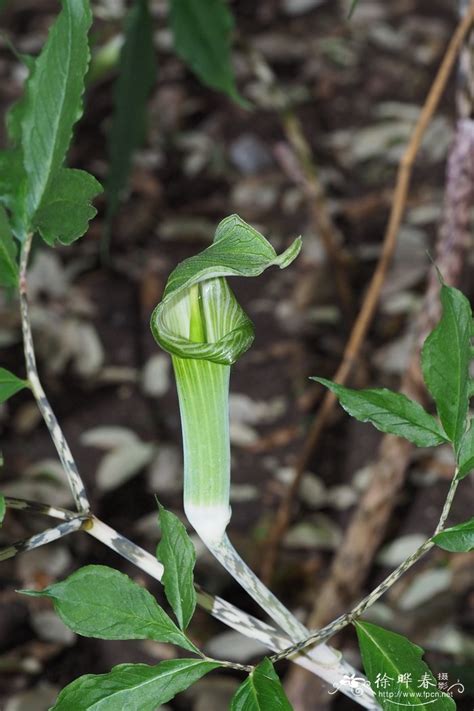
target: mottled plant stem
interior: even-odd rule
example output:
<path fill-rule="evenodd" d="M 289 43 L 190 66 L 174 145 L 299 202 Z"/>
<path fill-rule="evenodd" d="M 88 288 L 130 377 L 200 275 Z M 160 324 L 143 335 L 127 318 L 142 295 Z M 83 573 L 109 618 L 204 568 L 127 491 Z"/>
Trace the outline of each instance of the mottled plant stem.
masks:
<path fill-rule="evenodd" d="M 15 556 L 19 553 L 34 549 L 59 539 L 69 534 L 77 531 L 81 529 L 84 523 L 84 516 L 76 516 L 76 517 L 63 522 L 54 527 L 45 530 L 26 539 L 16 542 L 0 551 L 0 561 L 6 560 Z"/>
<path fill-rule="evenodd" d="M 278 624 L 291 639 L 298 640 L 305 640 L 309 633 L 306 627 L 290 612 L 245 563 L 235 549 L 226 534 L 218 543 L 205 542 L 210 551 L 223 566 L 266 613 L 272 620 Z M 317 675 L 335 688 L 343 689 L 337 682 L 346 676 L 352 676 L 362 680 L 364 676 L 343 659 L 341 653 L 323 643 L 307 652 L 317 671 Z M 360 704 L 370 709 L 379 708 L 369 685 L 361 683 L 356 690 L 357 694 L 348 694 Z M 275 658 L 281 658 L 277 654 Z"/>
<path fill-rule="evenodd" d="M 53 506 L 14 497 L 5 496 L 5 501 L 7 508 L 18 510 L 23 510 L 38 514 L 50 516 L 50 517 L 66 521 L 77 517 L 77 513 L 57 506 Z"/>
<path fill-rule="evenodd" d="M 32 235 L 29 233 L 22 245 L 20 259 L 19 289 L 24 352 L 28 380 L 39 409 L 55 446 L 60 460 L 67 477 L 78 511 L 85 512 L 90 511 L 90 506 L 83 483 L 73 456 L 55 415 L 43 389 L 38 373 L 30 322 L 27 293 L 27 269 L 32 240 Z"/>
<path fill-rule="evenodd" d="M 39 547 L 73 531 L 82 530 L 95 538 L 157 581 L 161 582 L 164 570 L 163 565 L 152 555 L 91 514 L 80 514 L 62 508 L 11 497 L 4 497 L 8 508 L 46 515 L 63 520 L 58 526 L 0 551 L 0 560 L 15 556 L 19 552 Z M 219 597 L 210 594 L 195 584 L 199 606 L 224 624 L 244 635 L 260 642 L 269 649 L 276 652 L 287 649 L 292 639 L 270 625 L 243 611 Z M 293 662 L 331 683 L 339 682 L 343 675 L 351 673 L 351 667 L 341 660 L 342 668 L 325 670 L 323 665 L 317 663 L 308 656 L 300 655 L 292 658 Z M 363 707 L 374 710 L 379 708 L 370 693 L 362 697 L 358 695 L 349 687 L 341 687 L 341 691 Z M 240 667 L 232 662 L 225 662 L 226 665 L 236 669 Z M 340 653 L 335 651 L 337 658 L 341 657 Z M 242 670 L 248 670 L 242 664 Z"/>
<path fill-rule="evenodd" d="M 271 661 L 275 662 L 291 656 L 295 653 L 300 652 L 309 646 L 322 644 L 335 634 L 350 624 L 359 617 L 371 606 L 391 587 L 420 559 L 435 545 L 431 537 L 425 541 L 419 548 L 393 571 L 370 593 L 357 604 L 351 611 L 340 616 L 324 627 L 310 635 L 303 641 L 272 657 Z M 432 537 L 443 530 L 452 505 L 459 482 L 456 471 L 449 489 L 438 524 Z"/>

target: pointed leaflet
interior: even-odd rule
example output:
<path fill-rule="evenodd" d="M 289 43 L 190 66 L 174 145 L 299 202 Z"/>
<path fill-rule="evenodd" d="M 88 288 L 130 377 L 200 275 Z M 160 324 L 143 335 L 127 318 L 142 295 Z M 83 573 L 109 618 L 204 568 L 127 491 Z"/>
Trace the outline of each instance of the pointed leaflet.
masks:
<path fill-rule="evenodd" d="M 462 479 L 468 475 L 474 468 L 474 422 L 471 418 L 469 426 L 462 439 L 457 457 L 458 469 L 458 478 Z"/>
<path fill-rule="evenodd" d="M 240 97 L 236 88 L 234 75 L 231 63 L 231 33 L 234 25 L 233 18 L 224 0 L 208 0 L 204 3 L 198 3 L 193 0 L 169 0 L 170 10 L 170 23 L 174 38 L 174 43 L 177 54 L 185 61 L 204 84 L 224 92 L 232 98 L 242 104 L 247 104 Z"/>
<path fill-rule="evenodd" d="M 59 695 L 51 711 L 112 711 L 126 710 L 155 711 L 157 707 L 173 699 L 176 694 L 186 689 L 209 672 L 218 667 L 218 663 L 194 659 L 166 660 L 153 667 L 145 664 L 122 664 L 115 667 L 108 673 L 97 675 L 90 674 L 78 678 L 63 689 Z"/>
<path fill-rule="evenodd" d="M 52 585 L 40 591 L 22 590 L 21 592 L 32 596 L 52 598 L 56 611 L 66 625 L 80 635 L 103 639 L 149 639 L 172 643 L 194 652 L 196 648 L 177 627 L 148 591 L 137 584 L 127 576 L 112 568 L 99 565 L 91 565 L 81 568 L 63 581 Z"/>
<path fill-rule="evenodd" d="M 292 711 L 292 708 L 286 696 L 280 681 L 271 663 L 266 657 L 249 675 L 247 679 L 237 690 L 231 702 L 230 711 Z"/>
<path fill-rule="evenodd" d="M 82 112 L 82 96 L 84 88 L 84 78 L 89 61 L 88 32 L 92 19 L 88 0 L 62 0 L 62 10 L 50 31 L 45 45 L 34 66 L 34 70 L 27 81 L 25 102 L 21 110 L 21 132 L 24 167 L 26 172 L 27 188 L 25 226 L 28 229 L 37 211 L 47 198 L 49 187 L 63 164 L 71 140 L 73 127 Z"/>
<path fill-rule="evenodd" d="M 120 57 L 119 73 L 116 83 L 114 93 L 115 104 L 111 127 L 108 139 L 110 160 L 110 165 L 106 188 L 107 198 L 107 217 L 109 221 L 118 208 L 120 193 L 126 185 L 134 152 L 142 143 L 145 137 L 146 109 L 147 100 L 156 75 L 156 65 L 153 44 L 153 29 L 147 0 L 136 0 L 129 13 L 126 21 L 125 38 Z"/>
<path fill-rule="evenodd" d="M 406 706 L 416 707 L 418 711 L 455 711 L 456 705 L 452 699 L 437 689 L 437 682 L 426 663 L 422 660 L 423 650 L 402 636 L 367 622 L 356 621 L 355 625 L 365 671 L 377 700 L 385 711 L 394 711 L 393 694 L 401 693 Z M 406 675 L 404 683 L 398 680 L 402 675 Z"/>
<path fill-rule="evenodd" d="M 7 286 L 16 286 L 18 283 L 19 268 L 16 259 L 17 248 L 11 230 L 4 208 L 0 206 L 0 285 Z"/>
<path fill-rule="evenodd" d="M 196 605 L 196 596 L 193 579 L 193 572 L 196 559 L 195 549 L 181 521 L 174 514 L 164 509 L 159 503 L 159 520 L 162 534 L 162 538 L 157 547 L 157 557 L 163 564 L 165 569 L 162 579 L 167 599 L 173 609 L 181 629 L 186 629 L 194 613 Z"/>
<path fill-rule="evenodd" d="M 0 527 L 2 524 L 5 516 L 6 510 L 6 504 L 4 496 L 0 494 Z"/>
<path fill-rule="evenodd" d="M 433 541 L 440 547 L 445 550 L 452 552 L 469 552 L 474 550 L 474 518 L 471 518 L 470 520 L 450 528 L 446 529 L 433 537 Z"/>
<path fill-rule="evenodd" d="M 465 430 L 468 407 L 470 345 L 472 329 L 472 314 L 469 302 L 459 290 L 443 285 L 441 289 L 441 300 L 443 308 L 443 314 L 439 323 L 426 340 L 423 347 L 421 360 L 424 379 L 428 389 L 433 397 L 444 429 L 457 450 Z"/>
<path fill-rule="evenodd" d="M 23 380 L 18 378 L 13 374 L 4 368 L 0 368 L 0 403 L 4 402 L 19 391 L 28 386 L 28 381 Z"/>
<path fill-rule="evenodd" d="M 335 393 L 344 409 L 358 420 L 371 423 L 380 431 L 403 437 L 421 447 L 435 446 L 447 441 L 446 436 L 434 418 L 430 415 L 416 402 L 412 401 L 403 394 L 395 393 L 387 389 L 377 389 L 353 390 L 323 378 L 312 378 L 323 384 Z"/>
<path fill-rule="evenodd" d="M 80 237 L 87 231 L 89 222 L 97 213 L 96 208 L 91 204 L 91 200 L 102 190 L 101 186 L 93 176 L 83 170 L 61 168 L 53 178 L 46 192 L 44 199 L 34 217 L 32 226 L 39 231 L 44 240 L 53 247 L 57 240 L 63 244 L 69 244 Z"/>

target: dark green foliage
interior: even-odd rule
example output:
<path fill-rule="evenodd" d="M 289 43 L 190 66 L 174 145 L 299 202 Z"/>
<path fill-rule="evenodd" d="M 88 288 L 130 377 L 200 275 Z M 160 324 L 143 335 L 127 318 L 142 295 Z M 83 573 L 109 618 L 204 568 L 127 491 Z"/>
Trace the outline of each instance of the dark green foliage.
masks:
<path fill-rule="evenodd" d="M 68 244 L 86 232 L 89 220 L 96 214 L 90 202 L 101 190 L 99 183 L 83 171 L 70 171 L 63 168 L 75 124 L 82 114 L 82 97 L 84 89 L 84 79 L 89 63 L 88 32 L 92 21 L 92 17 L 88 0 L 62 0 L 62 10 L 50 30 L 46 43 L 36 61 L 28 57 L 22 58 L 30 69 L 23 96 L 8 112 L 7 125 L 11 147 L 0 155 L 0 200 L 11 212 L 11 223 L 16 236 L 22 241 L 28 232 L 38 230 L 49 245 L 59 241 Z"/>
<path fill-rule="evenodd" d="M 458 454 L 458 478 L 462 479 L 470 473 L 474 468 L 474 429 L 473 420 L 470 419 L 467 431 L 465 432 L 461 442 Z"/>
<path fill-rule="evenodd" d="M 427 665 L 422 659 L 424 653 L 422 649 L 401 635 L 387 630 L 370 623 L 358 621 L 355 625 L 365 671 L 378 701 L 385 711 L 393 711 L 394 703 L 388 694 L 400 691 L 406 694 L 405 698 L 409 705 L 415 707 L 420 711 L 453 711 L 456 707 L 454 701 L 448 696 L 437 690 L 436 680 Z M 406 682 L 399 681 L 399 676 L 407 674 Z"/>
<path fill-rule="evenodd" d="M 241 104 L 247 105 L 238 93 L 231 63 L 231 35 L 234 25 L 233 18 L 224 0 L 208 0 L 204 3 L 193 0 L 169 0 L 171 26 L 173 33 L 176 52 L 190 67 L 203 84 L 222 91 Z"/>
<path fill-rule="evenodd" d="M 412 401 L 403 394 L 395 393 L 387 389 L 353 390 L 323 378 L 312 378 L 327 387 L 336 394 L 342 406 L 350 415 L 363 422 L 369 422 L 381 431 L 403 437 L 419 446 L 427 447 L 439 445 L 448 439 L 436 420 L 422 408 L 419 403 Z"/>
<path fill-rule="evenodd" d="M 176 516 L 159 505 L 159 519 L 162 535 L 161 540 L 157 548 L 157 557 L 163 563 L 165 570 L 162 580 L 167 599 L 173 609 L 181 629 L 186 629 L 194 613 L 196 605 L 196 597 L 193 574 L 196 557 L 195 549 L 183 525 Z"/>
<path fill-rule="evenodd" d="M 441 300 L 443 308 L 443 315 L 438 325 L 426 339 L 422 352 L 422 368 L 425 382 L 436 404 L 439 416 L 445 431 L 457 451 L 466 428 L 466 419 L 468 410 L 470 347 L 470 342 L 472 331 L 472 314 L 469 302 L 458 289 L 441 285 Z"/>
<path fill-rule="evenodd" d="M 176 644 L 194 652 L 195 648 L 187 638 L 177 627 L 148 591 L 115 569 L 99 565 L 92 565 L 81 568 L 63 581 L 52 585 L 42 591 L 22 590 L 23 593 L 38 597 L 47 597 L 53 600 L 55 609 L 65 624 L 80 635 L 103 639 L 151 639 Z"/>
<path fill-rule="evenodd" d="M 28 386 L 28 382 L 19 378 L 4 368 L 0 368 L 0 403 L 2 403 L 24 388 Z"/>
<path fill-rule="evenodd" d="M 231 704 L 230 711 L 291 711 L 292 708 L 287 698 L 283 688 L 271 662 L 266 657 L 249 675 L 246 681 L 239 687 L 232 700 Z"/>
<path fill-rule="evenodd" d="M 474 550 L 474 518 L 471 518 L 470 520 L 450 528 L 444 530 L 433 537 L 434 542 L 443 549 L 452 552 L 469 552 Z"/>
<path fill-rule="evenodd" d="M 194 659 L 176 659 L 162 662 L 154 667 L 143 664 L 122 664 L 115 667 L 108 673 L 100 675 L 86 675 L 78 678 L 63 689 L 51 711 L 137 711 L 154 711 L 159 706 L 173 699 L 176 694 L 186 689 L 206 674 L 219 666 L 218 663 Z"/>
<path fill-rule="evenodd" d="M 110 221 L 118 208 L 121 192 L 127 183 L 134 151 L 143 143 L 145 137 L 147 100 L 156 77 L 156 64 L 153 43 L 153 29 L 147 0 L 136 0 L 130 11 L 126 20 L 125 39 L 120 55 L 119 72 L 114 91 L 115 105 L 108 143 L 110 162 L 106 188 L 107 202 L 107 222 L 110 229 Z"/>
<path fill-rule="evenodd" d="M 0 206 L 0 285 L 4 286 L 13 287 L 18 286 L 18 279 L 19 271 L 17 261 L 17 245 L 14 240 L 10 225 L 4 208 Z"/>

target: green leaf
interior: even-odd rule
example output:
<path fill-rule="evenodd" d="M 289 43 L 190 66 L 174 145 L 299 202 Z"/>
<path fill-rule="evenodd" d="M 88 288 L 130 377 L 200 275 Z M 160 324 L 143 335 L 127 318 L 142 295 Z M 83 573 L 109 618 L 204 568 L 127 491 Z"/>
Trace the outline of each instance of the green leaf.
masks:
<path fill-rule="evenodd" d="M 73 126 L 82 114 L 82 96 L 84 88 L 84 78 L 89 60 L 88 32 L 92 19 L 88 0 L 62 0 L 62 10 L 50 31 L 42 51 L 35 63 L 34 70 L 27 81 L 25 103 L 21 113 L 22 143 L 24 162 L 28 183 L 26 211 L 28 225 L 42 203 L 51 182 L 62 165 L 71 141 Z"/>
<path fill-rule="evenodd" d="M 352 0 L 352 5 L 351 3 L 350 9 L 348 15 L 348 19 L 351 19 L 355 11 L 359 0 Z"/>
<path fill-rule="evenodd" d="M 457 478 L 462 479 L 468 475 L 474 468 L 474 420 L 470 419 L 469 426 L 462 439 L 458 453 L 457 459 L 458 467 L 458 471 Z"/>
<path fill-rule="evenodd" d="M 405 705 L 411 708 L 416 707 L 417 711 L 455 711 L 456 705 L 452 699 L 437 689 L 437 683 L 429 668 L 422 659 L 424 653 L 422 649 L 399 634 L 384 629 L 370 623 L 358 621 L 355 624 L 365 671 L 375 696 L 384 710 L 393 711 L 394 707 L 393 694 L 400 693 Z M 401 681 L 402 675 L 406 675 L 405 681 Z"/>
<path fill-rule="evenodd" d="M 167 599 L 173 609 L 181 629 L 186 629 L 194 613 L 196 605 L 196 593 L 194 587 L 193 571 L 196 559 L 195 549 L 181 521 L 172 513 L 165 510 L 159 503 L 159 519 L 162 537 L 157 547 L 157 555 L 165 568 L 162 581 Z"/>
<path fill-rule="evenodd" d="M 297 238 L 289 248 L 279 256 L 266 238 L 236 215 L 230 215 L 219 224 L 212 245 L 200 253 L 181 262 L 169 277 L 163 299 L 152 314 L 151 327 L 154 337 L 162 348 L 171 353 L 185 358 L 202 359 L 223 364 L 232 364 L 249 348 L 253 340 L 253 325 L 238 304 L 230 289 L 221 277 L 232 276 L 250 277 L 257 276 L 274 264 L 284 269 L 295 259 L 301 248 L 301 238 Z M 192 286 L 202 282 L 209 295 L 205 302 L 210 304 L 209 309 L 216 318 L 206 318 L 207 325 L 220 334 L 210 342 L 196 342 L 189 338 L 189 325 L 188 310 L 192 308 L 193 296 Z M 188 323 L 179 323 L 183 319 L 188 319 Z"/>
<path fill-rule="evenodd" d="M 0 526 L 2 525 L 6 512 L 6 504 L 4 496 L 0 494 Z"/>
<path fill-rule="evenodd" d="M 12 396 L 24 388 L 29 386 L 28 381 L 20 379 L 4 368 L 0 368 L 0 403 L 4 402 Z"/>
<path fill-rule="evenodd" d="M 22 124 L 26 109 L 28 96 L 25 90 L 17 101 L 9 107 L 5 117 L 9 142 L 11 146 L 21 147 L 22 136 L 23 134 Z M 20 54 L 12 44 L 10 44 L 10 49 L 14 54 L 17 60 L 23 63 L 28 71 L 28 76 L 25 80 L 24 84 L 24 88 L 26 88 L 34 73 L 36 65 L 36 59 L 26 54 Z"/>
<path fill-rule="evenodd" d="M 25 195 L 26 181 L 21 150 L 17 148 L 0 151 L 0 201 L 12 214 L 12 229 L 17 237 L 25 233 L 21 228 L 21 223 L 23 214 Z"/>
<path fill-rule="evenodd" d="M 61 168 L 53 178 L 47 190 L 43 200 L 33 219 L 33 227 L 38 230 L 45 241 L 52 246 L 58 241 L 67 245 L 80 237 L 87 231 L 89 221 L 96 215 L 97 211 L 90 201 L 103 190 L 99 182 L 90 174 L 81 170 Z"/>
<path fill-rule="evenodd" d="M 231 702 L 230 711 L 292 711 L 292 708 L 288 700 L 278 677 L 271 662 L 266 657 L 249 675 L 247 679 L 237 690 Z"/>
<path fill-rule="evenodd" d="M 468 406 L 470 344 L 472 321 L 472 314 L 469 302 L 459 290 L 443 285 L 441 289 L 441 300 L 443 308 L 443 314 L 439 323 L 425 341 L 422 351 L 421 363 L 425 382 L 435 401 L 440 419 L 447 434 L 457 450 L 465 430 Z"/>
<path fill-rule="evenodd" d="M 51 711 L 118 711 L 127 709 L 127 711 L 154 711 L 159 706 L 171 700 L 180 692 L 186 689 L 215 668 L 219 667 L 219 663 L 192 659 L 166 660 L 153 667 L 145 664 L 122 664 L 114 667 L 109 673 L 98 675 L 89 674 L 78 678 L 61 691 Z"/>
<path fill-rule="evenodd" d="M 127 17 L 125 31 L 125 40 L 121 51 L 119 72 L 114 91 L 115 106 L 110 133 L 108 138 L 110 161 L 110 166 L 106 189 L 107 199 L 107 218 L 109 222 L 118 209 L 120 194 L 127 183 L 134 151 L 143 143 L 145 135 L 147 100 L 156 77 L 156 65 L 153 44 L 153 29 L 147 0 L 136 0 Z"/>
<path fill-rule="evenodd" d="M 198 3 L 193 0 L 170 0 L 170 23 L 174 38 L 174 43 L 177 54 L 187 63 L 202 83 L 225 93 L 242 105 L 248 105 L 238 94 L 231 62 L 231 35 L 234 25 L 233 16 L 223 0 L 208 0 L 204 3 Z"/>
<path fill-rule="evenodd" d="M 433 541 L 440 547 L 445 550 L 452 552 L 469 552 L 474 550 L 474 518 L 471 518 L 470 520 L 450 528 L 446 529 L 433 537 Z"/>
<path fill-rule="evenodd" d="M 19 268 L 16 260 L 17 252 L 16 244 L 12 234 L 11 228 L 4 208 L 0 206 L 0 285 L 13 287 L 18 285 Z"/>
<path fill-rule="evenodd" d="M 387 389 L 377 389 L 353 390 L 323 378 L 313 377 L 312 379 L 324 385 L 336 394 L 342 406 L 350 415 L 363 422 L 369 422 L 381 431 L 403 437 L 421 447 L 436 446 L 448 440 L 436 420 L 423 409 L 421 405 L 402 394 L 395 393 Z"/>
<path fill-rule="evenodd" d="M 178 628 L 147 590 L 141 587 L 127 576 L 112 568 L 99 565 L 90 565 L 81 568 L 63 581 L 52 585 L 41 591 L 21 590 L 28 595 L 53 599 L 56 611 L 66 625 L 80 635 L 103 639 L 123 640 L 128 639 L 149 639 L 172 643 L 194 652 L 196 648 Z"/>

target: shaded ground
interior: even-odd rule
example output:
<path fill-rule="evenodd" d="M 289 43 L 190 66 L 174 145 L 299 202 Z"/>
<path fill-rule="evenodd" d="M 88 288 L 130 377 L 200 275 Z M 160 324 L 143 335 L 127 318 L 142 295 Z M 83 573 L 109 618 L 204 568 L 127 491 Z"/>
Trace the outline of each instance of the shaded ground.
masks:
<path fill-rule="evenodd" d="M 180 513 L 180 440 L 177 402 L 167 356 L 160 352 L 149 333 L 148 319 L 172 267 L 207 244 L 219 220 L 234 211 L 259 228 L 282 250 L 297 233 L 304 236 L 304 252 L 291 269 L 234 285 L 237 296 L 257 326 L 255 347 L 235 366 L 232 383 L 233 493 L 232 539 L 255 568 L 266 551 L 262 542 L 322 392 L 308 383 L 307 376 L 334 374 L 349 331 L 338 306 L 333 277 L 319 235 L 313 233 L 303 193 L 275 160 L 275 147 L 286 138 L 278 114 L 265 100 L 267 90 L 250 66 L 246 45 L 255 47 L 272 67 L 282 88 L 293 97 L 336 220 L 355 264 L 349 274 L 356 308 L 378 256 L 397 161 L 456 20 L 450 1 L 406 0 L 393 8 L 371 0 L 363 0 L 351 24 L 345 23 L 342 3 L 308 2 L 305 13 L 297 0 L 255 2 L 233 2 L 239 34 L 235 55 L 239 86 L 257 108 L 249 113 L 199 85 L 169 51 L 161 2 L 155 5 L 160 73 L 151 102 L 148 144 L 137 158 L 130 193 L 116 221 L 109 267 L 101 266 L 97 256 L 103 226 L 100 213 L 86 238 L 72 248 L 48 251 L 38 246 L 31 276 L 36 341 L 44 384 L 82 472 L 96 513 L 123 533 L 152 551 L 158 538 L 154 492 L 169 507 Z M 139 573 L 86 536 L 78 534 L 61 543 L 1 564 L 0 576 L 0 698 L 6 709 L 47 709 L 56 690 L 82 673 L 104 672 L 119 661 L 157 661 L 173 652 L 157 644 L 106 642 L 75 638 L 53 622 L 49 604 L 19 597 L 13 589 L 48 583 L 89 562 L 114 565 L 140 579 Z M 351 422 L 338 410 L 304 481 L 294 520 L 280 557 L 273 587 L 287 603 L 305 615 L 366 481 L 363 470 L 375 452 L 380 436 L 369 427 Z M 422 294 L 442 198 L 444 160 L 452 133 L 453 86 L 429 131 L 418 162 L 397 256 L 354 383 L 396 387 L 410 351 L 406 327 Z M 426 648 L 433 670 L 460 677 L 467 688 L 458 708 L 472 708 L 474 681 L 468 672 L 474 655 L 474 577 L 471 558 L 446 557 L 438 551 L 377 605 L 371 618 L 404 633 Z M 20 394 L 2 410 L 3 492 L 47 502 L 70 503 L 49 438 L 27 394 Z M 402 552 L 390 549 L 374 567 L 368 589 L 404 556 L 418 536 L 433 531 L 453 466 L 442 454 L 423 451 L 414 461 L 387 543 L 398 542 Z M 91 87 L 70 162 L 104 179 L 106 172 L 106 135 L 111 109 L 111 79 Z M 19 1 L 3 11 L 2 24 L 21 51 L 38 51 L 56 3 Z M 0 305 L 1 365 L 23 373 L 17 305 L 5 296 Z M 178 699 L 171 708 L 222 709 L 237 680 L 225 674 L 198 684 L 192 695 Z M 258 614 L 236 585 L 200 550 L 197 579 L 208 588 Z M 195 638 L 223 657 L 240 650 L 238 641 L 223 636 L 224 629 L 199 611 L 192 628 Z M 1 102 L 5 108 L 18 96 L 22 74 L 9 51 L 0 50 Z M 2 543 L 24 538 L 45 524 L 10 512 L 0 536 Z M 453 510 L 453 520 L 463 520 L 472 514 L 472 486 L 468 481 Z M 113 433 L 116 449 L 106 449 L 100 427 L 127 428 Z M 354 636 L 349 632 L 340 642 L 357 664 Z M 97 21 L 98 34 L 109 35 L 118 23 Z M 31 706 L 19 694 L 33 688 Z M 136 435 L 130 456 L 130 431 Z M 351 707 L 338 699 L 336 708 Z"/>

